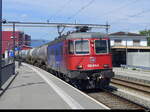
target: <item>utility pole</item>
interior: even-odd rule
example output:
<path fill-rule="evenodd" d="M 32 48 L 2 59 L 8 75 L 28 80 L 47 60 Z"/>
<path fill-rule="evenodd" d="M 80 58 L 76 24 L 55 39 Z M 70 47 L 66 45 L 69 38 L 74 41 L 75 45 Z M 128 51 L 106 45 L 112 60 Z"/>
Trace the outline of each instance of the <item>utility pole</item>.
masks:
<path fill-rule="evenodd" d="M 128 49 L 127 46 L 128 48 L 127 43 L 127 38 L 126 41 L 126 64 L 127 66 L 128 56 Z M 126 32 L 126 36 L 128 36 L 128 32 Z"/>
<path fill-rule="evenodd" d="M 108 22 L 106 22 L 106 32 L 107 36 L 108 34 L 109 27 Z"/>
<path fill-rule="evenodd" d="M 14 67 L 14 73 L 13 73 L 15 76 L 15 22 L 13 22 L 13 53 L 14 57 L 13 61 Z"/>
<path fill-rule="evenodd" d="M 1 88 L 2 84 L 2 21 L 3 23 L 2 18 L 2 0 L 0 0 L 0 89 L 3 89 Z"/>

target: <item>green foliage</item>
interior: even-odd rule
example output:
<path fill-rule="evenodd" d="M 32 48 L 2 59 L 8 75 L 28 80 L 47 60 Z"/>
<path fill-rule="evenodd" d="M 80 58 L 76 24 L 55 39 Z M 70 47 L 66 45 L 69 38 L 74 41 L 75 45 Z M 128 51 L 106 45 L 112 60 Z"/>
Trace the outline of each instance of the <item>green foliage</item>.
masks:
<path fill-rule="evenodd" d="M 150 46 L 150 37 L 148 37 L 148 46 Z"/>
<path fill-rule="evenodd" d="M 142 30 L 144 31 L 140 31 L 140 34 L 147 36 L 149 37 L 147 38 L 148 40 L 148 46 L 150 46 L 150 30 Z"/>
<path fill-rule="evenodd" d="M 132 68 L 132 70 L 136 70 L 136 68 Z"/>

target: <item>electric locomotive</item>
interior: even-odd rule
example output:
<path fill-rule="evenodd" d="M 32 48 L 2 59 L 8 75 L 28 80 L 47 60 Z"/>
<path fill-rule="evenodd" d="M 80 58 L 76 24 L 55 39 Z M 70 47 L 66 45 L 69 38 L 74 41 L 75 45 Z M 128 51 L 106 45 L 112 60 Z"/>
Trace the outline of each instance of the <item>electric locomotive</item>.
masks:
<path fill-rule="evenodd" d="M 33 50 L 25 57 L 29 58 L 28 62 L 32 62 L 32 64 L 39 65 L 37 66 L 43 67 L 52 73 L 55 74 L 67 82 L 75 86 L 80 89 L 84 89 L 101 88 L 108 86 L 112 77 L 114 76 L 114 72 L 112 70 L 112 56 L 110 48 L 110 41 L 106 34 L 95 32 L 74 32 L 72 33 L 68 33 L 59 37 L 53 41 L 47 44 Z"/>

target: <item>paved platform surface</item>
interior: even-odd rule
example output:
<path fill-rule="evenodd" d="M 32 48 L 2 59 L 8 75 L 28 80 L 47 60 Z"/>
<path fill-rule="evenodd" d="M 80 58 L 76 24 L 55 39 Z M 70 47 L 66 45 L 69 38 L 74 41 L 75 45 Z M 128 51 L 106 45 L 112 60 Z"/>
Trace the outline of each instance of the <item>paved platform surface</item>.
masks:
<path fill-rule="evenodd" d="M 64 82 L 51 74 L 39 68 L 26 64 L 24 64 L 18 69 L 17 70 L 19 73 L 16 77 L 12 83 L 2 96 L 0 98 L 0 109 L 108 109 L 106 106 L 100 103 L 89 97 L 83 93 L 69 85 Z"/>
<path fill-rule="evenodd" d="M 150 85 L 150 72 L 146 71 L 148 72 L 144 71 L 136 70 L 129 69 L 125 69 L 117 67 L 114 67 L 113 70 L 115 73 L 115 77 L 118 78 L 126 78 L 126 79 L 135 81 L 140 82 L 147 85 Z"/>

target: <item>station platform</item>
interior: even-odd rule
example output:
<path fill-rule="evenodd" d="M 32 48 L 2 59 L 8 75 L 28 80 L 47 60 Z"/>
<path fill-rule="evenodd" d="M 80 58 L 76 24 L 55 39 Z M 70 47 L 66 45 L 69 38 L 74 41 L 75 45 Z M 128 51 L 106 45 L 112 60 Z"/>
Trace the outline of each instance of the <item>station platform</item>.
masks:
<path fill-rule="evenodd" d="M 21 67 L 17 69 L 18 74 L 5 92 L 1 97 L 0 95 L 0 109 L 109 109 L 109 108 L 93 99 L 88 96 L 87 95 L 68 84 L 58 78 L 47 72 L 37 67 L 28 64 L 22 63 Z"/>
<path fill-rule="evenodd" d="M 116 78 L 125 79 L 136 82 L 146 85 L 150 85 L 150 71 L 135 70 L 129 69 L 118 67 L 114 67 L 113 70 L 115 72 L 115 76 Z"/>

